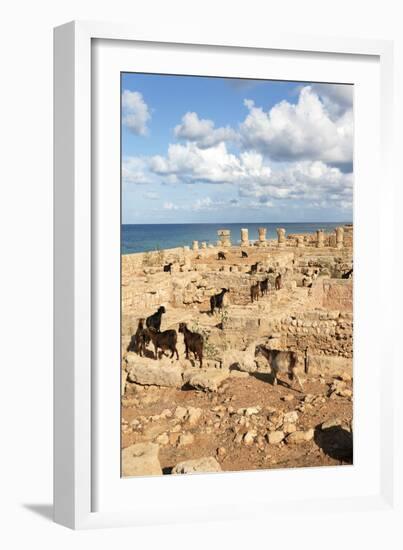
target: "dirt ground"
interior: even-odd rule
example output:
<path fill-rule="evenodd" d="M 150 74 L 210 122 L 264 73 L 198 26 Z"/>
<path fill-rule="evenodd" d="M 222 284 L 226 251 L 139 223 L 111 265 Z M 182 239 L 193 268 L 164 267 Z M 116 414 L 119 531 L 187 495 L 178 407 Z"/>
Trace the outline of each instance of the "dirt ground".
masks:
<path fill-rule="evenodd" d="M 352 382 L 348 375 L 334 378 L 329 375 L 315 375 L 306 377 L 303 394 L 298 388 L 290 388 L 287 382 L 272 385 L 269 375 L 249 375 L 245 373 L 234 372 L 216 394 L 190 389 L 186 391 L 167 388 L 133 386 L 134 391 L 122 400 L 122 449 L 137 442 L 154 441 L 160 436 L 165 443 L 160 446 L 159 457 L 163 472 L 168 474 L 174 465 L 181 461 L 213 455 L 220 464 L 223 471 L 232 471 L 297 467 L 326 466 L 352 463 L 352 397 L 339 395 L 334 390 L 334 383 L 339 384 L 347 395 L 352 389 Z M 289 429 L 301 431 L 314 429 L 313 439 L 296 443 L 287 442 L 287 437 L 278 444 L 268 444 L 268 433 L 276 429 L 284 430 L 283 414 L 296 410 L 298 421 Z M 201 415 L 194 426 L 174 413 L 177 408 L 194 408 L 201 409 Z M 249 431 L 254 437 L 250 444 L 245 436 Z M 255 408 L 250 415 L 239 409 Z M 321 424 L 329 421 L 329 427 L 321 431 Z"/>

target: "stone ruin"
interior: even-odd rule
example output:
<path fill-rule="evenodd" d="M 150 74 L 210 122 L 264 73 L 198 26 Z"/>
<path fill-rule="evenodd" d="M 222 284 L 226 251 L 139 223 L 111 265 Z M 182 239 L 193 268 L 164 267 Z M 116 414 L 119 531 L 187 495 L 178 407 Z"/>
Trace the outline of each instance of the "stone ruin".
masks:
<path fill-rule="evenodd" d="M 265 228 L 258 229 L 258 241 L 250 241 L 248 228 L 241 228 L 239 245 L 231 244 L 231 230 L 219 229 L 217 246 L 194 240 L 192 245 L 160 251 L 122 256 L 122 390 L 125 416 L 134 402 L 138 402 L 157 391 L 159 401 L 165 392 L 193 388 L 194 398 L 207 391 L 220 413 L 203 408 L 201 396 L 199 409 L 174 407 L 172 420 L 159 412 L 149 420 L 133 419 L 133 427 L 127 422 L 123 426 L 125 454 L 124 462 L 127 475 L 146 475 L 143 464 L 138 470 L 133 447 L 144 444 L 153 456 L 154 473 L 162 473 L 161 465 L 173 464 L 172 474 L 193 471 L 195 459 L 214 472 L 232 463 L 228 456 L 256 446 L 275 458 L 278 444 L 302 444 L 303 456 L 310 456 L 304 446 L 315 445 L 316 429 L 309 419 L 310 410 L 317 415 L 338 405 L 346 418 L 352 416 L 353 298 L 353 278 L 342 278 L 353 266 L 353 227 L 344 225 L 330 233 L 320 230 L 312 234 L 286 234 L 285 228 L 277 228 L 277 239 L 268 239 Z M 295 351 L 298 355 L 298 370 L 308 386 L 300 408 L 309 416 L 295 427 L 284 419 L 294 410 L 279 408 L 272 415 L 283 414 L 283 424 L 270 420 L 268 433 L 265 405 L 246 402 L 241 406 L 255 412 L 235 414 L 225 401 L 238 379 L 244 385 L 261 386 L 264 400 L 266 379 L 271 370 L 263 356 L 254 356 L 257 344 L 281 351 Z M 184 321 L 190 329 L 203 335 L 205 343 L 205 358 L 202 370 L 194 359 L 185 359 L 182 334 L 178 339 L 179 361 L 162 358 L 156 362 L 150 346 L 148 358 L 126 351 L 131 337 L 136 331 L 139 319 L 154 313 L 162 304 L 166 309 L 161 330 L 175 329 Z M 211 431 L 214 459 L 197 456 L 199 434 L 206 438 Z M 209 313 L 210 297 L 224 288 L 228 289 L 222 310 L 213 315 Z M 281 386 L 270 388 L 270 399 L 289 399 L 294 404 L 298 394 Z M 250 294 L 252 285 L 265 279 L 269 282 L 269 292 L 252 303 Z M 221 432 L 214 415 L 220 415 L 222 425 L 231 426 L 231 444 L 226 440 L 227 428 Z M 275 279 L 281 273 L 282 289 L 275 291 Z M 337 421 L 324 415 L 323 422 L 326 427 Z M 172 262 L 171 273 L 164 273 L 163 266 Z M 218 260 L 217 254 L 225 248 L 225 260 Z M 326 392 L 318 394 L 318 380 Z M 305 371 L 304 356 L 309 364 L 309 375 Z M 250 418 L 260 419 L 263 423 L 254 425 Z M 180 417 L 181 429 L 174 422 L 176 416 Z M 242 251 L 247 247 L 248 257 L 242 257 Z M 313 465 L 306 462 L 301 458 L 301 465 Z M 252 264 L 257 266 L 256 272 L 251 271 Z"/>

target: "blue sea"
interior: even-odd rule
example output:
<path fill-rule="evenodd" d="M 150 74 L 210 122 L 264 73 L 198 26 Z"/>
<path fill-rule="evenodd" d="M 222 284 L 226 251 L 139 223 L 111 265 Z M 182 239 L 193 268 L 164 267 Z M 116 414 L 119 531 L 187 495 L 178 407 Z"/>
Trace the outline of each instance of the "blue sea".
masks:
<path fill-rule="evenodd" d="M 240 229 L 244 227 L 249 229 L 249 240 L 258 240 L 258 227 L 267 227 L 267 239 L 277 238 L 276 228 L 281 227 L 286 228 L 286 234 L 293 233 L 308 233 L 315 232 L 318 228 L 329 232 L 346 222 L 292 223 L 246 223 L 227 223 L 219 224 L 215 223 L 191 224 L 125 224 L 121 225 L 121 254 L 127 254 L 171 248 L 187 245 L 191 246 L 193 240 L 204 241 L 215 245 L 218 239 L 217 230 L 222 229 L 231 229 L 231 243 L 236 244 L 240 242 Z"/>

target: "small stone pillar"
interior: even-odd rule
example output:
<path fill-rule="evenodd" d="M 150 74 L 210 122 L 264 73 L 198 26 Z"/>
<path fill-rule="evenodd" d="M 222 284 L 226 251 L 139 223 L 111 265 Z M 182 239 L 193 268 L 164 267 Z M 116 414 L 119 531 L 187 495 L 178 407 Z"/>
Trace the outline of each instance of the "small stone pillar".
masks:
<path fill-rule="evenodd" d="M 198 240 L 194 240 L 192 246 L 192 250 L 196 252 L 199 250 Z"/>
<path fill-rule="evenodd" d="M 342 227 L 337 227 L 335 231 L 336 233 L 336 248 L 340 249 L 343 248 L 344 244 L 344 228 Z"/>
<path fill-rule="evenodd" d="M 248 229 L 246 228 L 241 228 L 241 247 L 245 247 L 249 246 L 249 242 Z"/>
<path fill-rule="evenodd" d="M 321 248 L 324 247 L 324 236 L 325 238 L 324 232 L 322 229 L 318 230 L 317 231 L 317 244 L 316 242 L 317 248 Z"/>
<path fill-rule="evenodd" d="M 207 247 L 207 243 L 206 242 L 202 242 L 201 244 L 201 248 L 204 249 L 208 248 Z"/>
<path fill-rule="evenodd" d="M 266 233 L 267 229 L 265 227 L 262 227 L 258 228 L 258 246 L 259 246 L 263 247 L 267 245 L 266 240 Z"/>
<path fill-rule="evenodd" d="M 219 237 L 219 245 L 223 247 L 230 247 L 231 245 L 230 232 L 231 234 L 230 230 L 226 229 L 221 229 L 217 231 L 217 233 Z"/>
<path fill-rule="evenodd" d="M 304 237 L 302 236 L 297 236 L 297 247 L 300 248 L 304 247 Z"/>
<path fill-rule="evenodd" d="M 281 247 L 285 247 L 286 243 L 286 237 L 285 239 L 286 230 L 283 228 L 277 228 L 276 231 L 277 231 L 278 239 L 278 246 Z"/>

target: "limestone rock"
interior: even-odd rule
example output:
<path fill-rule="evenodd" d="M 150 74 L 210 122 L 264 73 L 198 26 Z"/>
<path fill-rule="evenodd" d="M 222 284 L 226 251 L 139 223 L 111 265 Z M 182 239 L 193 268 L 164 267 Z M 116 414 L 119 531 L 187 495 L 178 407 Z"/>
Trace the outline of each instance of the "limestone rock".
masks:
<path fill-rule="evenodd" d="M 251 445 L 254 441 L 257 435 L 257 434 L 256 430 L 251 430 L 247 432 L 246 432 L 244 436 L 243 441 L 245 445 Z"/>
<path fill-rule="evenodd" d="M 126 448 L 122 450 L 122 476 L 141 476 L 162 475 L 162 469 L 158 457 L 159 445 L 152 443 L 138 443 Z"/>
<path fill-rule="evenodd" d="M 193 443 L 194 442 L 194 438 L 193 434 L 189 432 L 185 432 L 179 436 L 178 442 L 178 446 L 180 447 L 189 445 Z"/>
<path fill-rule="evenodd" d="M 179 420 L 184 420 L 187 414 L 187 409 L 184 407 L 179 406 L 175 409 L 174 416 L 175 418 Z"/>
<path fill-rule="evenodd" d="M 296 443 L 296 444 L 312 440 L 314 436 L 314 428 L 313 430 L 312 428 L 305 431 L 296 431 L 292 433 L 289 434 L 286 441 L 291 444 Z"/>
<path fill-rule="evenodd" d="M 218 369 L 214 369 L 198 370 L 195 373 L 195 368 L 184 372 L 183 377 L 184 382 L 195 388 L 205 390 L 213 391 L 217 391 L 220 384 L 229 377 L 229 371 L 225 370 Z"/>
<path fill-rule="evenodd" d="M 284 423 L 288 423 L 292 424 L 297 422 L 298 418 L 298 414 L 297 411 L 290 411 L 284 415 L 284 420 L 283 418 Z"/>
<path fill-rule="evenodd" d="M 189 474 L 207 472 L 217 472 L 221 471 L 221 467 L 217 460 L 213 457 L 205 457 L 197 459 L 184 461 L 177 464 L 172 470 L 171 474 Z"/>
<path fill-rule="evenodd" d="M 187 416 L 186 421 L 188 425 L 192 427 L 196 426 L 199 421 L 201 417 L 203 412 L 201 408 L 189 407 L 187 411 Z"/>
<path fill-rule="evenodd" d="M 268 433 L 267 437 L 269 444 L 275 445 L 278 444 L 284 439 L 285 435 L 283 431 L 273 431 Z"/>
<path fill-rule="evenodd" d="M 182 377 L 182 370 L 179 365 L 169 364 L 170 365 L 162 364 L 159 361 L 149 360 L 143 363 L 140 357 L 137 361 L 132 359 L 129 364 L 128 381 L 143 385 L 151 385 L 180 388 L 183 384 Z"/>

